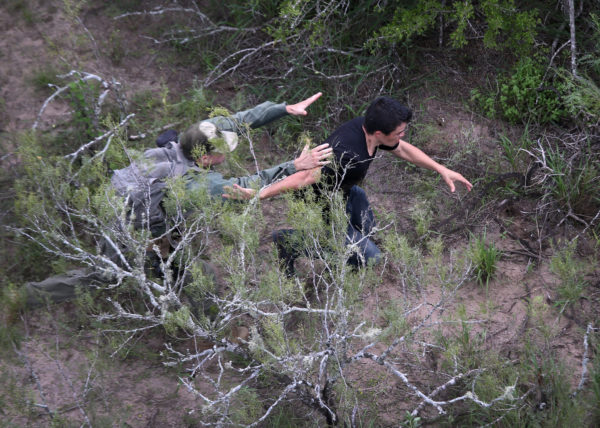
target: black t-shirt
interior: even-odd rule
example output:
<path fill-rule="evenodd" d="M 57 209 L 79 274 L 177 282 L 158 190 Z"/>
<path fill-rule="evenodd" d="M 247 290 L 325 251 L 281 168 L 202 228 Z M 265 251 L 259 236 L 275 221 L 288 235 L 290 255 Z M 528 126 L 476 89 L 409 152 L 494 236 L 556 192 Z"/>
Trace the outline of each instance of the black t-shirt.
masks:
<path fill-rule="evenodd" d="M 369 155 L 367 147 L 366 137 L 362 127 L 364 122 L 364 117 L 358 117 L 343 124 L 336 130 L 325 140 L 333 149 L 334 156 L 335 160 L 330 164 L 324 167 L 322 171 L 322 183 L 330 189 L 342 189 L 344 193 L 348 192 L 353 185 L 357 185 L 365 178 L 369 167 L 377 152 L 377 146 L 375 149 L 373 155 Z M 392 150 L 396 147 L 379 146 L 383 150 Z"/>

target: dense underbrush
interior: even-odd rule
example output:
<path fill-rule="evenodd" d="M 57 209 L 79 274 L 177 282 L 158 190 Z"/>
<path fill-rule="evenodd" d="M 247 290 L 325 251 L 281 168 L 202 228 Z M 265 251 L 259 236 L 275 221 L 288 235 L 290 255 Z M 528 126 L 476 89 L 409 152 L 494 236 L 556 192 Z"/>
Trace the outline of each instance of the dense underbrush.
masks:
<path fill-rule="evenodd" d="M 61 40 L 53 40 L 57 62 L 41 65 L 24 84 L 35 87 L 39 98 L 30 127 L 6 134 L 6 148 L 17 147 L 2 175 L 3 324 L 0 328 L 0 408 L 6 425 L 69 425 L 288 426 L 595 426 L 599 420 L 600 383 L 598 303 L 600 240 L 600 100 L 593 40 L 600 38 L 597 15 L 584 7 L 574 19 L 580 32 L 575 69 L 568 54 L 569 22 L 562 12 L 532 8 L 501 0 L 466 2 L 425 1 L 411 8 L 392 3 L 311 0 L 217 3 L 176 2 L 144 10 L 140 1 L 118 1 L 105 8 L 67 0 L 44 12 L 79 23 L 68 37 L 101 58 L 92 74 L 89 55 L 62 56 Z M 399 98 L 416 111 L 409 140 L 475 182 L 474 191 L 450 194 L 433 174 L 388 158 L 377 159 L 368 179 L 378 223 L 371 237 L 385 250 L 381 265 L 352 270 L 345 262 L 355 249 L 345 245 L 346 215 L 339 195 L 328 195 L 329 224 L 310 191 L 269 201 L 226 202 L 212 198 L 204 191 L 186 192 L 182 179 L 169 181 L 164 205 L 178 242 L 164 258 L 149 230 L 134 227 L 126 204 L 108 184 L 112 171 L 126 166 L 165 129 L 180 129 L 210 114 L 226 115 L 266 99 L 296 101 L 321 90 L 324 95 L 303 119 L 288 117 L 262 130 L 248 130 L 221 169 L 225 175 L 239 176 L 292 157 L 307 140 L 314 145 L 345 120 L 360 115 L 372 99 L 381 93 Z M 84 266 L 111 277 L 105 284 L 79 291 L 75 301 L 25 311 L 19 290 L 24 283 Z M 174 90 L 164 81 L 159 89 L 134 91 L 110 73 L 114 68 L 148 55 L 173 74 L 191 72 L 197 77 L 185 90 Z M 296 228 L 303 251 L 296 276 L 288 277 L 268 236 L 279 226 Z M 12 1 L 0 9 L 36 26 L 35 2 Z M 110 241 L 122 260 L 116 264 L 100 248 Z M 55 104 L 69 113 L 59 121 L 49 117 Z M 92 33 L 97 18 L 113 27 Z M 479 73 L 503 63 L 497 76 Z M 467 60 L 471 48 L 485 54 Z"/>

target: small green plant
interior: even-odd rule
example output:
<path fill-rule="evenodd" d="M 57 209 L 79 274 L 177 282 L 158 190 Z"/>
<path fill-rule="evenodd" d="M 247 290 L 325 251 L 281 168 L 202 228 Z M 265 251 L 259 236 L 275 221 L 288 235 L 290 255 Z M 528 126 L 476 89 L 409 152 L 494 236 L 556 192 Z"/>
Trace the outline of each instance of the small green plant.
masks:
<path fill-rule="evenodd" d="M 529 333 L 539 332 L 545 343 L 547 343 L 556 333 L 556 326 L 552 323 L 548 323 L 547 319 L 551 311 L 551 307 L 546 303 L 544 295 L 536 295 L 531 298 L 527 308 L 529 318 L 530 317 L 532 328 Z"/>
<path fill-rule="evenodd" d="M 86 4 L 88 0 L 63 0 L 63 5 L 64 11 L 68 17 L 74 20 L 81 14 L 82 9 Z"/>
<path fill-rule="evenodd" d="M 4 358 L 5 351 L 11 350 L 14 345 L 19 343 L 21 337 L 19 329 L 15 328 L 12 324 L 19 320 L 19 313 L 25 306 L 25 295 L 13 285 L 10 284 L 1 290 L 0 297 L 0 310 L 2 314 L 0 318 L 0 332 L 0 353 Z"/>
<path fill-rule="evenodd" d="M 407 321 L 404 315 L 406 305 L 401 301 L 391 301 L 382 311 L 382 315 L 388 325 L 382 333 L 382 337 L 385 339 L 390 340 L 401 336 L 407 332 L 408 326 Z M 375 334 L 377 330 L 373 329 L 368 333 Z"/>
<path fill-rule="evenodd" d="M 109 57 L 115 65 L 120 65 L 122 61 L 126 54 L 125 49 L 123 45 L 123 39 L 118 29 L 115 29 L 110 33 L 107 44 L 108 44 Z"/>
<path fill-rule="evenodd" d="M 549 191 L 558 204 L 568 212 L 572 211 L 576 214 L 585 216 L 594 215 L 600 206 L 600 186 L 598 182 L 600 171 L 596 165 L 597 161 L 594 157 L 594 153 L 589 148 L 580 156 L 570 158 L 564 151 L 557 147 L 548 147 L 546 156 L 548 167 L 553 171 L 549 185 Z"/>
<path fill-rule="evenodd" d="M 9 12 L 11 17 L 15 17 L 18 13 L 24 21 L 27 25 L 31 25 L 35 22 L 36 16 L 33 11 L 29 7 L 28 2 L 21 0 L 10 0 L 6 2 L 6 7 Z"/>
<path fill-rule="evenodd" d="M 413 416 L 408 410 L 405 414 L 404 420 L 401 425 L 404 428 L 417 428 L 421 426 L 421 418 L 417 416 Z"/>
<path fill-rule="evenodd" d="M 587 284 L 584 278 L 585 272 L 585 267 L 584 263 L 577 259 L 575 255 L 577 240 L 573 242 L 561 249 L 554 255 L 550 261 L 550 268 L 553 273 L 558 276 L 561 282 L 557 290 L 558 298 L 556 304 L 561 307 L 561 312 L 569 305 L 579 300 Z"/>
<path fill-rule="evenodd" d="M 69 84 L 68 98 L 67 99 L 73 110 L 73 125 L 76 129 L 75 135 L 78 135 L 81 142 L 87 141 L 96 137 L 98 134 L 99 117 L 94 108 L 95 101 L 98 99 L 99 92 L 99 88 L 96 82 L 89 82 L 82 80 L 77 80 Z"/>
<path fill-rule="evenodd" d="M 527 166 L 527 159 L 524 150 L 529 150 L 533 143 L 531 139 L 529 138 L 528 127 L 526 127 L 524 132 L 521 137 L 517 141 L 513 141 L 505 135 L 501 135 L 499 139 L 499 143 L 503 151 L 504 156 L 510 165 L 513 171 L 523 171 Z"/>
<path fill-rule="evenodd" d="M 60 74 L 53 66 L 49 66 L 44 68 L 40 68 L 33 72 L 29 78 L 30 83 L 32 84 L 37 91 L 48 93 L 54 92 L 50 85 L 57 85 L 60 79 L 56 76 Z"/>
<path fill-rule="evenodd" d="M 590 78 L 586 76 L 581 76 L 573 77 L 567 70 L 560 70 L 561 76 L 565 82 L 565 93 L 563 98 L 566 108 L 570 114 L 581 122 L 583 126 L 597 126 L 597 120 L 600 115 L 600 87 L 597 83 L 597 79 Z M 596 55 L 594 55 L 595 63 L 595 67 L 600 66 Z"/>
<path fill-rule="evenodd" d="M 414 204 L 411 210 L 411 217 L 415 224 L 415 231 L 418 237 L 422 238 L 426 237 L 429 233 L 432 217 L 430 206 L 426 202 L 418 201 L 414 203 Z"/>
<path fill-rule="evenodd" d="M 472 260 L 477 279 L 481 285 L 488 285 L 489 281 L 496 275 L 497 265 L 502 253 L 493 243 L 487 244 L 485 231 L 482 237 L 471 237 L 470 250 Z"/>
<path fill-rule="evenodd" d="M 241 388 L 236 396 L 236 403 L 232 407 L 232 412 L 231 417 L 234 423 L 237 424 L 244 425 L 249 424 L 254 421 L 260 416 L 262 407 L 261 401 L 257 391 L 248 387 Z"/>
<path fill-rule="evenodd" d="M 421 249 L 417 246 L 412 246 L 406 236 L 395 233 L 390 233 L 385 235 L 383 245 L 386 252 L 394 262 L 393 265 L 396 271 L 398 281 L 401 285 L 404 294 L 414 291 L 419 290 L 422 284 L 425 280 L 427 268 L 423 262 L 424 258 Z M 431 256 L 430 259 L 435 259 L 435 256 Z"/>

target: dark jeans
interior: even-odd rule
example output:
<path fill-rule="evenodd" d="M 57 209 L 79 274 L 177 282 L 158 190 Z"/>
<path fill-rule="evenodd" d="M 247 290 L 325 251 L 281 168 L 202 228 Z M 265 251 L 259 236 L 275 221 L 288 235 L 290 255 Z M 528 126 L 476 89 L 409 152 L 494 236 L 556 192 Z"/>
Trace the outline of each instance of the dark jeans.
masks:
<path fill-rule="evenodd" d="M 377 246 L 371 239 L 366 237 L 371 233 L 375 223 L 374 215 L 367 198 L 365 191 L 360 187 L 355 185 L 351 189 L 348 195 L 346 206 L 346 212 L 349 218 L 349 223 L 347 228 L 346 245 L 356 245 L 357 249 L 349 258 L 347 262 L 351 265 L 357 267 L 363 266 L 367 264 L 376 264 L 381 258 L 381 252 Z M 296 231 L 293 229 L 283 229 L 273 232 L 272 236 L 277 247 L 279 256 L 285 264 L 286 274 L 291 275 L 294 271 L 294 260 L 301 255 L 302 250 L 295 247 L 292 243 L 297 240 L 295 237 Z"/>

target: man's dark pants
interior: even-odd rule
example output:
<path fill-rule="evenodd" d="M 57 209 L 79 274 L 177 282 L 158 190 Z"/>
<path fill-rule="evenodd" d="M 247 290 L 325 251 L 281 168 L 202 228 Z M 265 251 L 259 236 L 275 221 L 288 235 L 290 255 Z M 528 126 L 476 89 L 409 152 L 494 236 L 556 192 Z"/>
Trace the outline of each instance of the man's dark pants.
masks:
<path fill-rule="evenodd" d="M 357 267 L 377 263 L 381 257 L 381 252 L 375 243 L 368 237 L 372 232 L 375 225 L 374 215 L 367 198 L 365 191 L 358 186 L 354 185 L 350 190 L 348 194 L 346 206 L 346 213 L 349 219 L 349 223 L 347 228 L 346 245 L 356 245 L 358 250 L 351 255 L 347 261 L 352 266 Z M 282 229 L 274 232 L 272 235 L 277 247 L 279 256 L 284 263 L 285 270 L 288 275 L 294 274 L 294 260 L 301 255 L 302 250 L 297 248 L 294 244 L 296 231 L 293 229 Z"/>

